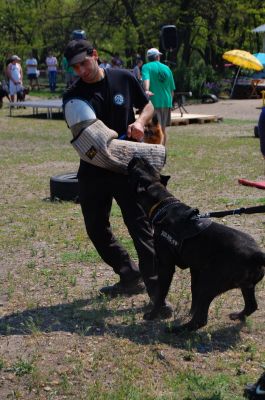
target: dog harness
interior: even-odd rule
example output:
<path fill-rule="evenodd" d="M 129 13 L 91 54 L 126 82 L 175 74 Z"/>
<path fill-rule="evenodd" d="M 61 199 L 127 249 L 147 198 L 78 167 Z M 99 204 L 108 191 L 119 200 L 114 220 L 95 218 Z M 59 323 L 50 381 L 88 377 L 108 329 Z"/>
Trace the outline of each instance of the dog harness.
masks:
<path fill-rule="evenodd" d="M 212 222 L 209 218 L 200 218 L 199 210 L 188 206 L 173 197 L 169 197 L 161 202 L 159 205 L 159 209 L 156 208 L 151 219 L 155 230 L 154 234 L 157 239 L 168 243 L 173 251 L 180 253 L 184 241 L 198 235 L 210 226 Z"/>

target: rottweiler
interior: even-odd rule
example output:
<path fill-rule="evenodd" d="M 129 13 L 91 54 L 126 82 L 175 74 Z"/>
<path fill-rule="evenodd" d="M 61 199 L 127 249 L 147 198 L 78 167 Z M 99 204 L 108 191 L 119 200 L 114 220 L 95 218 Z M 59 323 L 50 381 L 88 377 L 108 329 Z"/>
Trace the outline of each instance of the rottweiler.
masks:
<path fill-rule="evenodd" d="M 145 320 L 155 319 L 168 293 L 176 266 L 182 269 L 190 268 L 192 300 L 190 313 L 192 317 L 190 321 L 182 325 L 169 328 L 170 332 L 178 333 L 184 330 L 193 331 L 207 325 L 209 306 L 215 297 L 231 289 L 237 288 L 241 289 L 245 305 L 242 311 L 230 313 L 230 319 L 243 321 L 258 308 L 255 296 L 255 285 L 263 278 L 265 271 L 265 254 L 251 236 L 243 232 L 215 222 L 208 218 L 202 218 L 198 209 L 192 208 L 175 198 L 165 187 L 169 177 L 161 176 L 159 172 L 144 159 L 135 157 L 128 164 L 128 172 L 131 185 L 137 196 L 137 200 L 142 206 L 154 227 L 154 236 L 156 252 L 159 260 L 158 287 L 152 310 L 144 315 Z"/>

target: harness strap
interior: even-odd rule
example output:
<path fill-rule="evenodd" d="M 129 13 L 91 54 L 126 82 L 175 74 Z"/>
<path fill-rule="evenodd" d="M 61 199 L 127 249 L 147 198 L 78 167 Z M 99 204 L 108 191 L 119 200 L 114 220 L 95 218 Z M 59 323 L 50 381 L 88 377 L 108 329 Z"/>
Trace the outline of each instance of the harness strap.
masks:
<path fill-rule="evenodd" d="M 179 200 L 178 200 L 172 196 L 162 200 L 154 205 L 150 210 L 148 214 L 149 219 L 151 219 L 151 221 L 153 224 L 155 220 L 171 205 L 175 203 L 179 203 Z M 158 206 L 160 208 L 157 210 Z"/>

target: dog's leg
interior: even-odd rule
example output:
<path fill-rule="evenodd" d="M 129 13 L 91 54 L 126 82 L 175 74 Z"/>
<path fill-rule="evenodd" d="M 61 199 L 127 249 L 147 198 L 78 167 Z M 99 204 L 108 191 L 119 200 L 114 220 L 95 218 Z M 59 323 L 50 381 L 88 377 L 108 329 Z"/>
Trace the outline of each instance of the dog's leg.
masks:
<path fill-rule="evenodd" d="M 230 319 L 233 320 L 239 320 L 244 321 L 246 317 L 250 315 L 257 310 L 258 307 L 257 302 L 255 296 L 255 286 L 251 286 L 253 287 L 247 287 L 241 288 L 241 291 L 244 299 L 245 305 L 244 309 L 240 312 L 236 312 L 229 314 Z"/>
<path fill-rule="evenodd" d="M 208 313 L 209 307 L 214 298 L 218 296 L 221 293 L 219 287 L 218 277 L 216 274 L 207 272 L 203 271 L 205 272 L 201 272 L 198 280 L 196 284 L 197 287 L 196 292 L 196 301 L 194 314 L 192 318 L 188 323 L 178 326 L 174 326 L 167 329 L 167 332 L 172 333 L 178 334 L 184 331 L 194 331 L 206 325 L 208 320 Z"/>
<path fill-rule="evenodd" d="M 168 265 L 164 266 L 159 263 L 158 281 L 158 285 L 157 292 L 154 297 L 153 303 L 154 301 L 154 303 L 153 307 L 151 311 L 144 314 L 143 318 L 146 320 L 152 320 L 159 316 L 159 313 L 161 309 L 165 304 L 165 300 L 166 298 L 172 281 L 173 275 L 175 271 L 175 265 Z"/>
<path fill-rule="evenodd" d="M 195 312 L 192 318 L 189 322 L 182 325 L 169 327 L 170 328 L 166 328 L 166 332 L 171 333 L 179 334 L 186 331 L 194 331 L 206 325 L 208 320 L 208 313 L 209 307 L 211 303 L 215 296 L 214 296 L 210 298 L 208 297 L 203 299 L 203 301 L 200 297 L 200 303 L 197 307 Z"/>
<path fill-rule="evenodd" d="M 192 299 L 191 308 L 189 313 L 192 317 L 194 315 L 198 302 L 197 300 L 199 287 L 198 282 L 200 274 L 200 271 L 191 269 L 190 271 L 191 275 L 191 289 Z"/>

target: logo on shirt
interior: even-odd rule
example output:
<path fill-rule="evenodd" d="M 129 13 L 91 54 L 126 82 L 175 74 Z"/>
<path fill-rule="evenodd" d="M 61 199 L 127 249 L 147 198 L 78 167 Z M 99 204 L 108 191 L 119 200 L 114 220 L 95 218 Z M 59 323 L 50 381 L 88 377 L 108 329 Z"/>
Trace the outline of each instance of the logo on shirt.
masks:
<path fill-rule="evenodd" d="M 123 105 L 125 101 L 124 98 L 125 97 L 121 94 L 116 94 L 114 97 L 114 104 L 117 105 Z"/>
<path fill-rule="evenodd" d="M 164 82 L 165 82 L 167 76 L 165 72 L 159 72 L 158 76 L 158 80 L 163 83 Z"/>

